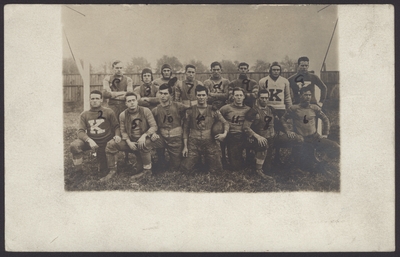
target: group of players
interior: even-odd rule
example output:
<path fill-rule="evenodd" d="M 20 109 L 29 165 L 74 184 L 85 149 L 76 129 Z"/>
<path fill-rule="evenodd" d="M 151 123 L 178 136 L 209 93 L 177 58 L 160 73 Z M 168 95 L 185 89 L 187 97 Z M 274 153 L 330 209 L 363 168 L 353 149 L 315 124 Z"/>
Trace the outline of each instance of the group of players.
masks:
<path fill-rule="evenodd" d="M 243 169 L 245 164 L 255 164 L 255 172 L 266 179 L 273 179 L 271 168 L 273 148 L 293 146 L 292 152 L 297 163 L 302 161 L 301 154 L 305 146 L 324 151 L 330 158 L 338 158 L 340 145 L 326 138 L 330 127 L 328 117 L 320 110 L 326 97 L 327 88 L 318 76 L 308 72 L 309 62 L 308 57 L 299 57 L 298 62 L 299 71 L 288 79 L 281 76 L 281 67 L 276 61 L 270 66 L 269 75 L 257 82 L 248 77 L 249 65 L 243 62 L 238 65 L 239 77 L 233 81 L 221 77 L 222 67 L 219 62 L 212 62 L 210 69 L 212 76 L 203 83 L 195 79 L 196 67 L 190 64 L 185 67 L 186 80 L 180 81 L 172 75 L 172 67 L 165 63 L 161 68 L 162 77 L 153 80 L 152 70 L 145 68 L 141 72 L 142 84 L 134 88 L 132 79 L 123 74 L 123 62 L 115 61 L 112 65 L 114 75 L 104 77 L 103 91 L 95 90 L 90 92 L 90 109 L 81 113 L 77 139 L 70 144 L 75 170 L 73 181 L 80 182 L 84 177 L 82 169 L 83 152 L 90 149 L 95 150 L 98 161 L 98 169 L 102 175 L 100 181 L 107 181 L 117 173 L 117 152 L 125 151 L 127 162 L 129 151 L 136 155 L 135 165 L 137 172 L 131 179 L 152 175 L 152 150 L 156 149 L 158 167 L 166 167 L 165 148 L 169 157 L 169 169 L 173 171 L 191 172 L 196 164 L 201 163 L 201 155 L 210 172 L 218 172 L 225 168 L 232 170 Z M 317 119 L 321 119 L 323 123 L 322 135 L 317 133 Z M 319 88 L 321 92 L 318 102 L 315 96 L 315 87 Z M 102 106 L 103 98 L 108 100 L 108 108 Z M 227 162 L 225 149 L 228 156 Z"/>

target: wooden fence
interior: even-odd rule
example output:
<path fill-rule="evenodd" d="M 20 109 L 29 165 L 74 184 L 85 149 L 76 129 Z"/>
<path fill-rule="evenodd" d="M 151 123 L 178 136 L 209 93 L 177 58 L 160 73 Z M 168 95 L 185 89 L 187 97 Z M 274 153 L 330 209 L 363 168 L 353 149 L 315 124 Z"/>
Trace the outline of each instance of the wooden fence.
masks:
<path fill-rule="evenodd" d="M 83 111 L 83 82 L 82 77 L 78 74 L 70 74 L 68 75 L 63 75 L 63 88 L 64 108 L 64 112 L 77 111 Z M 333 94 L 334 90 L 339 88 L 339 71 L 327 71 L 325 72 L 321 72 L 321 80 L 328 86 L 328 98 L 333 97 L 338 97 L 338 91 L 334 96 Z M 102 74 L 90 74 L 90 91 L 95 90 L 103 90 L 103 80 L 106 75 Z M 248 77 L 257 81 L 269 74 L 266 72 L 248 72 Z M 134 87 L 140 85 L 141 81 L 140 77 L 141 73 L 134 73 L 132 74 L 124 74 L 129 77 L 132 78 Z M 233 73 L 221 73 L 222 77 L 229 79 L 231 81 L 236 79 L 239 73 L 235 72 Z M 200 81 L 204 81 L 210 77 L 211 73 L 196 73 L 196 79 Z M 294 72 L 282 72 L 281 76 L 287 78 L 296 73 Z M 185 75 L 183 72 L 178 74 L 173 74 L 180 80 L 185 80 Z M 153 74 L 154 78 L 157 78 L 161 76 L 160 74 Z"/>

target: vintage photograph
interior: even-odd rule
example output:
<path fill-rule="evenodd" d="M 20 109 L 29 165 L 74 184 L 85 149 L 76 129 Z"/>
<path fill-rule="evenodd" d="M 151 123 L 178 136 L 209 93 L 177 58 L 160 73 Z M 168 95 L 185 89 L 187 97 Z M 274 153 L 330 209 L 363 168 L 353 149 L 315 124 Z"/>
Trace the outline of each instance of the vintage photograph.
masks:
<path fill-rule="evenodd" d="M 70 191 L 197 192 L 221 193 L 226 192 L 257 193 L 307 191 L 340 193 L 340 89 L 338 7 L 334 5 L 78 5 L 63 5 L 61 9 L 62 27 L 63 128 L 64 160 L 64 189 Z"/>

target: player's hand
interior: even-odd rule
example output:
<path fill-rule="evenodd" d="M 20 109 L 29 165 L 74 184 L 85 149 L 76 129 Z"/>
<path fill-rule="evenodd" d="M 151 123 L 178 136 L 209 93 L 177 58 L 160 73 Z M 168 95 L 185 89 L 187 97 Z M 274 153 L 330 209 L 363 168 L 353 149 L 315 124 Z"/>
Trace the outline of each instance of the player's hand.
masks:
<path fill-rule="evenodd" d="M 157 133 L 153 133 L 150 139 L 152 140 L 150 141 L 154 141 L 160 138 L 160 137 Z"/>
<path fill-rule="evenodd" d="M 293 138 L 291 139 L 295 138 L 296 134 L 297 133 L 292 132 L 288 132 L 287 134 L 289 138 Z"/>
<path fill-rule="evenodd" d="M 93 139 L 90 139 L 86 142 L 88 142 L 90 147 L 91 147 L 92 150 L 96 150 L 98 147 L 99 149 L 99 147 Z"/>
<path fill-rule="evenodd" d="M 149 102 L 149 98 L 147 97 L 142 97 L 141 99 L 142 101 L 146 101 Z"/>
<path fill-rule="evenodd" d="M 184 157 L 188 157 L 188 148 L 186 147 L 184 147 L 182 152 L 183 156 Z"/>
<path fill-rule="evenodd" d="M 224 141 L 225 137 L 226 139 L 227 134 L 223 133 L 221 134 L 217 134 L 215 137 L 215 139 L 220 141 L 220 142 Z"/>
<path fill-rule="evenodd" d="M 326 139 L 328 136 L 326 135 L 322 135 L 321 137 Z"/>
<path fill-rule="evenodd" d="M 115 137 L 113 138 L 116 143 L 120 143 L 121 141 L 121 137 L 117 136 L 113 136 Z"/>
<path fill-rule="evenodd" d="M 264 147 L 268 145 L 268 140 L 265 138 L 261 136 L 256 136 L 256 138 L 258 142 L 258 144 L 262 147 Z"/>
<path fill-rule="evenodd" d="M 319 107 L 321 107 L 322 109 L 323 103 L 322 102 L 318 102 Z"/>
<path fill-rule="evenodd" d="M 139 139 L 137 142 L 138 143 L 138 147 L 141 151 L 145 146 L 146 138 L 146 134 L 143 134 Z"/>
<path fill-rule="evenodd" d="M 137 149 L 137 143 L 129 141 L 129 143 L 127 140 L 127 143 L 130 149 L 134 151 L 138 150 Z"/>

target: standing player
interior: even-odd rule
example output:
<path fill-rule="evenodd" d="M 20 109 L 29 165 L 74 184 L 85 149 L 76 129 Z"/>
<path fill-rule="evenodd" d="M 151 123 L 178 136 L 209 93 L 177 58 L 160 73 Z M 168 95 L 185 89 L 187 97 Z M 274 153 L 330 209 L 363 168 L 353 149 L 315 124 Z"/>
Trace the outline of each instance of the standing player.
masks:
<path fill-rule="evenodd" d="M 184 157 L 181 167 L 184 172 L 190 172 L 193 168 L 195 164 L 199 161 L 202 154 L 204 155 L 206 163 L 209 166 L 210 172 L 215 172 L 222 171 L 221 154 L 218 145 L 215 140 L 223 141 L 227 135 L 229 129 L 229 125 L 218 110 L 214 112 L 212 106 L 207 105 L 208 90 L 205 86 L 197 85 L 195 91 L 198 103 L 197 105 L 192 106 L 192 108 L 186 111 L 186 117 L 184 125 L 184 147 L 182 153 Z M 221 121 L 224 125 L 224 133 L 213 136 L 211 131 L 213 124 L 217 121 Z"/>
<path fill-rule="evenodd" d="M 97 152 L 97 159 L 99 163 L 98 170 L 103 171 L 107 169 L 107 165 L 105 151 L 106 144 L 111 140 L 117 143 L 121 141 L 119 124 L 114 112 L 111 109 L 100 106 L 103 100 L 101 91 L 93 90 L 90 94 L 90 110 L 85 111 L 80 114 L 80 119 L 78 131 L 78 138 L 71 143 L 70 150 L 73 156 L 73 161 L 75 168 L 75 175 L 73 179 L 77 185 L 83 178 L 82 164 L 83 160 L 83 151 L 89 150 L 91 149 Z"/>
<path fill-rule="evenodd" d="M 152 112 L 158 126 L 159 135 L 156 133 L 153 134 L 151 139 L 156 142 L 156 141 L 160 136 L 162 140 L 158 140 L 159 144 L 155 144 L 154 148 L 167 148 L 170 159 L 170 170 L 178 170 L 182 159 L 181 153 L 183 148 L 182 136 L 183 132 L 182 125 L 182 119 L 184 118 L 185 112 L 191 106 L 172 101 L 172 88 L 167 84 L 162 84 L 159 89 L 160 104 L 152 110 Z M 162 154 L 158 155 L 158 161 L 159 167 L 165 167 L 165 157 L 163 151 Z"/>
<path fill-rule="evenodd" d="M 222 77 L 221 78 L 222 66 L 219 62 L 212 62 L 210 71 L 212 72 L 212 76 L 208 79 L 204 81 L 204 85 L 209 91 L 208 103 L 219 109 L 228 102 L 229 94 L 229 89 L 228 91 L 229 84 L 229 80 Z M 223 141 L 221 141 L 220 144 L 222 156 L 222 163 L 225 167 L 227 163 L 226 158 L 226 143 Z"/>
<path fill-rule="evenodd" d="M 229 131 L 227 135 L 226 143 L 228 152 L 228 157 L 230 164 L 232 170 L 238 170 L 243 168 L 243 156 L 242 156 L 244 148 L 245 148 L 246 140 L 245 136 L 243 132 L 243 126 L 245 119 L 245 115 L 251 108 L 245 105 L 244 106 L 245 95 L 246 93 L 244 89 L 237 87 L 232 90 L 233 96 L 233 103 L 221 107 L 220 111 L 222 115 L 229 124 Z"/>
<path fill-rule="evenodd" d="M 309 64 L 309 57 L 300 57 L 298 60 L 298 72 L 290 77 L 288 78 L 292 92 L 292 100 L 293 104 L 300 104 L 300 89 L 307 86 L 310 90 L 312 95 L 310 104 L 318 104 L 321 108 L 326 98 L 327 87 L 326 86 L 317 75 L 312 74 L 308 72 Z M 317 101 L 315 91 L 315 85 L 320 89 L 320 97 Z"/>
<path fill-rule="evenodd" d="M 122 111 L 126 109 L 125 100 L 125 95 L 127 91 L 133 91 L 133 82 L 131 78 L 123 75 L 124 69 L 123 63 L 118 60 L 113 62 L 112 66 L 114 74 L 110 76 L 105 76 L 103 83 L 103 94 L 105 99 L 109 99 L 108 105 L 115 112 L 117 119 Z"/>
<path fill-rule="evenodd" d="M 278 114 L 274 108 L 275 107 L 269 106 L 270 92 L 265 89 L 261 89 L 258 93 L 258 98 L 255 105 L 253 107 L 246 115 L 246 119 L 244 127 L 244 130 L 248 137 L 248 141 L 249 147 L 253 149 L 256 153 L 256 172 L 261 176 L 268 179 L 273 178 L 270 176 L 264 173 L 271 173 L 271 162 L 272 152 L 274 144 L 287 144 L 291 141 L 296 141 L 293 139 L 289 139 L 286 134 L 281 135 L 275 132 L 274 123 L 279 120 Z M 301 140 L 297 140 L 297 143 L 301 143 Z"/>
<path fill-rule="evenodd" d="M 151 69 L 145 67 L 142 71 L 141 76 L 143 82 L 144 83 L 134 89 L 134 91 L 139 98 L 139 105 L 147 107 L 151 109 L 153 109 L 159 103 L 159 99 L 156 96 L 158 91 L 157 87 L 152 84 L 153 79 L 153 75 Z"/>
<path fill-rule="evenodd" d="M 195 79 L 196 69 L 197 68 L 193 65 L 190 64 L 185 66 L 186 79 L 180 84 L 176 87 L 175 96 L 175 100 L 184 104 L 193 106 L 193 105 L 197 104 L 197 99 L 195 93 L 195 89 L 197 85 L 204 85 L 199 81 Z"/>
<path fill-rule="evenodd" d="M 165 83 L 170 85 L 172 89 L 171 100 L 175 101 L 175 91 L 178 84 L 181 83 L 176 77 L 172 78 L 172 67 L 168 64 L 163 64 L 161 67 L 161 75 L 163 76 L 153 81 L 153 84 L 158 90 L 160 85 L 165 84 Z"/>
<path fill-rule="evenodd" d="M 229 83 L 230 83 L 228 79 L 221 77 L 222 67 L 220 63 L 218 62 L 213 62 L 212 64 L 211 62 L 211 67 L 210 71 L 212 72 L 212 76 L 208 79 L 204 81 L 204 85 L 208 90 L 209 92 L 208 103 L 211 104 L 215 105 L 218 109 L 225 105 L 227 100 L 228 100 L 229 94 L 228 87 Z"/>
<path fill-rule="evenodd" d="M 281 73 L 281 67 L 278 62 L 273 62 L 269 70 L 269 76 L 263 78 L 259 81 L 259 85 L 260 89 L 264 89 L 268 90 L 269 94 L 268 105 L 274 107 L 279 118 L 283 116 L 286 110 L 292 105 L 292 101 L 290 93 L 290 85 L 288 80 L 280 75 Z M 275 130 L 278 134 L 279 132 L 284 130 L 279 120 L 277 120 L 274 125 L 275 125 Z M 279 143 L 275 143 L 276 149 L 275 161 L 278 163 L 280 158 Z"/>
<path fill-rule="evenodd" d="M 228 89 L 231 95 L 232 95 L 232 90 L 237 87 L 244 89 L 246 98 L 244 102 L 244 104 L 250 107 L 252 107 L 257 97 L 257 93 L 259 89 L 258 84 L 255 80 L 250 79 L 246 76 L 249 71 L 249 65 L 244 62 L 240 62 L 238 66 L 238 70 L 240 73 L 238 79 L 231 81 L 228 87 Z"/>
<path fill-rule="evenodd" d="M 318 150 L 325 151 L 329 157 L 334 158 L 339 157 L 339 152 L 340 146 L 335 142 L 326 138 L 329 133 L 330 124 L 329 120 L 325 114 L 321 110 L 321 108 L 314 104 L 311 104 L 312 92 L 309 87 L 303 87 L 300 91 L 300 104 L 296 104 L 290 107 L 287 112 L 282 118 L 282 123 L 289 138 L 299 138 L 304 141 L 305 144 L 311 145 Z M 316 128 L 316 119 L 321 118 L 324 124 L 323 128 L 322 135 L 318 134 Z M 292 118 L 294 131 L 293 133 L 288 126 L 287 121 L 287 120 Z"/>
<path fill-rule="evenodd" d="M 130 177 L 134 179 L 146 175 L 151 175 L 152 171 L 151 170 L 152 166 L 151 159 L 151 151 L 154 142 L 150 141 L 150 136 L 157 131 L 157 125 L 151 112 L 148 108 L 144 107 L 138 106 L 138 97 L 136 93 L 132 92 L 127 92 L 126 97 L 126 105 L 128 108 L 120 114 L 120 125 L 122 137 L 122 141 L 118 142 L 112 140 L 107 143 L 106 151 L 108 166 L 110 171 L 108 175 L 101 180 L 105 181 L 109 179 L 117 172 L 117 167 L 116 154 L 120 151 L 129 151 L 134 153 L 137 158 L 137 170 L 144 170 L 138 174 Z"/>

